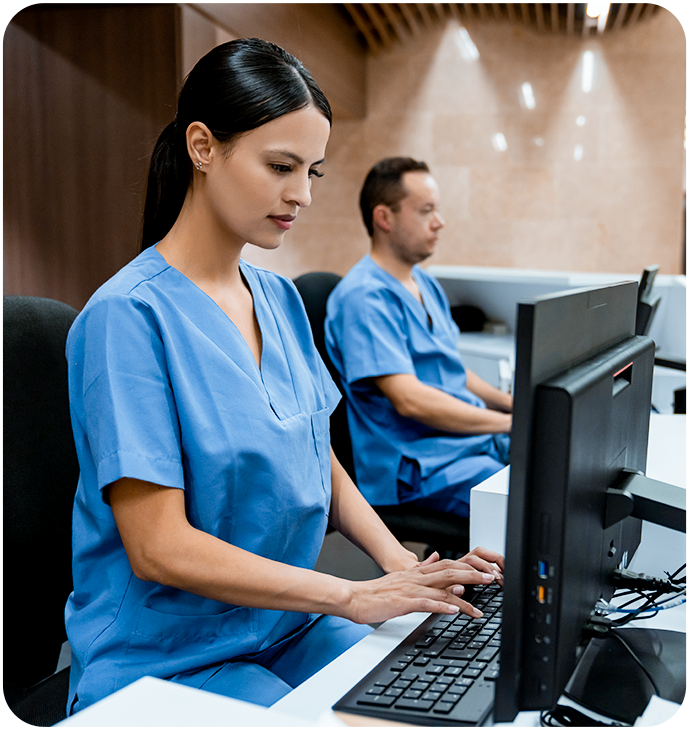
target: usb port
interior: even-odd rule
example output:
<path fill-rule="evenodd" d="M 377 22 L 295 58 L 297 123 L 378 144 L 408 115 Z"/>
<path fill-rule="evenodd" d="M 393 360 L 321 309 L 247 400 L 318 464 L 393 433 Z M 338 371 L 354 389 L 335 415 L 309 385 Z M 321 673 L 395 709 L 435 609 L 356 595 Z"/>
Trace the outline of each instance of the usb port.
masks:
<path fill-rule="evenodd" d="M 540 584 L 537 588 L 537 599 L 540 604 L 544 604 L 546 601 L 546 590 L 545 586 L 541 585 Z"/>
<path fill-rule="evenodd" d="M 548 576 L 548 565 L 546 561 L 540 560 L 538 563 L 538 575 L 540 579 L 546 579 Z"/>

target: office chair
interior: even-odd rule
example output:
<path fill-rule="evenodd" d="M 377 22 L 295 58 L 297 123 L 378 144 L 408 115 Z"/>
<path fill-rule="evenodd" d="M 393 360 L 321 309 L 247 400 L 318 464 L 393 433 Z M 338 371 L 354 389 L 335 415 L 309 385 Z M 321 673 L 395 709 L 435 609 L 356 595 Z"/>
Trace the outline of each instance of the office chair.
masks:
<path fill-rule="evenodd" d="M 72 307 L 57 301 L 35 297 L 5 296 L 3 301 L 4 337 L 4 488 L 3 492 L 4 566 L 3 689 L 8 706 L 22 720 L 32 725 L 49 726 L 65 718 L 68 689 L 69 667 L 55 674 L 62 645 L 65 640 L 64 607 L 72 586 L 71 559 L 71 532 L 72 508 L 79 472 L 69 413 L 65 344 L 67 333 L 77 313 Z"/>
<path fill-rule="evenodd" d="M 427 555 L 436 550 L 443 558 L 456 557 L 469 551 L 469 519 L 407 504 L 373 506 L 385 524 L 400 542 L 414 542 L 428 545 Z M 309 272 L 298 277 L 293 281 L 303 300 L 312 329 L 315 344 L 343 397 L 331 417 L 331 442 L 335 455 L 356 484 L 350 434 L 348 425 L 345 399 L 338 372 L 333 365 L 325 346 L 324 326 L 327 298 L 342 277 L 330 272 Z"/>

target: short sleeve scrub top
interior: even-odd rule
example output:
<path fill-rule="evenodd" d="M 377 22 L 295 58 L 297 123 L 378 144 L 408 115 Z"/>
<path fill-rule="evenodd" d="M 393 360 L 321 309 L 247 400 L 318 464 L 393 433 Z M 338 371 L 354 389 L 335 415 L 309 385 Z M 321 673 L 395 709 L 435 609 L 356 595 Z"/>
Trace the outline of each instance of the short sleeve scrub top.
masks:
<path fill-rule="evenodd" d="M 423 300 L 423 305 L 396 279 L 380 267 L 367 255 L 355 265 L 335 288 L 328 301 L 325 328 L 326 345 L 347 397 L 348 415 L 358 487 L 372 505 L 398 504 L 400 484 L 407 483 L 412 491 L 412 498 L 432 500 L 439 494 L 440 502 L 438 506 L 429 501 L 428 505 L 447 510 L 447 491 L 459 494 L 456 511 L 463 516 L 468 513 L 469 489 L 507 464 L 508 436 L 487 434 L 463 435 L 445 432 L 401 416 L 373 382 L 375 377 L 402 373 L 415 375 L 422 383 L 443 391 L 473 406 L 485 408 L 485 403 L 466 388 L 467 375 L 458 350 L 460 332 L 451 315 L 447 298 L 437 281 L 417 265 L 412 270 Z"/>
<path fill-rule="evenodd" d="M 184 491 L 187 516 L 192 526 L 259 556 L 309 569 L 315 565 L 325 533 L 330 502 L 330 458 L 329 417 L 340 396 L 317 352 L 299 295 L 290 281 L 241 261 L 241 271 L 252 293 L 263 342 L 260 369 L 239 331 L 212 299 L 172 266 L 152 246 L 98 290 L 75 321 L 67 342 L 71 415 L 81 471 L 73 513 L 73 591 L 66 605 L 66 627 L 72 650 L 69 708 L 80 709 L 145 675 L 166 678 L 263 650 L 317 620 L 315 616 L 230 605 L 135 577 L 102 489 L 122 477 L 132 477 Z"/>

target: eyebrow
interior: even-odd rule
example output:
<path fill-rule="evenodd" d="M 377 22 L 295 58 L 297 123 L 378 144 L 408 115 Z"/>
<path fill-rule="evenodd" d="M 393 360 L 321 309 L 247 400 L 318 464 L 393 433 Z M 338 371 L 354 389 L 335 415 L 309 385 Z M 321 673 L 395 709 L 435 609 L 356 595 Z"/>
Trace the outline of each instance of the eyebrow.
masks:
<path fill-rule="evenodd" d="M 298 155 L 289 151 L 285 150 L 275 149 L 277 150 L 271 150 L 269 154 L 274 154 L 283 155 L 294 161 L 298 164 L 305 164 L 305 160 Z M 325 162 L 325 158 L 324 158 L 311 164 L 316 165 L 321 164 Z"/>

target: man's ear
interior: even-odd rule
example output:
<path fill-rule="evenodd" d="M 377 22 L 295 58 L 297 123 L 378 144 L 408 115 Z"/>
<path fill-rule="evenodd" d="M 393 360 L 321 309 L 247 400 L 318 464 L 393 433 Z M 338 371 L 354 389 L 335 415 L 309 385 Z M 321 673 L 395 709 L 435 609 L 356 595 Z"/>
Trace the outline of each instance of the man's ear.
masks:
<path fill-rule="evenodd" d="M 188 126 L 186 133 L 187 149 L 193 165 L 198 169 L 202 169 L 204 165 L 208 165 L 211 159 L 211 151 L 215 141 L 211 132 L 205 124 L 195 121 Z M 202 168 L 198 167 L 201 162 Z"/>
<path fill-rule="evenodd" d="M 393 211 L 387 205 L 379 204 L 372 210 L 372 218 L 374 225 L 385 232 L 389 232 L 391 230 Z"/>

